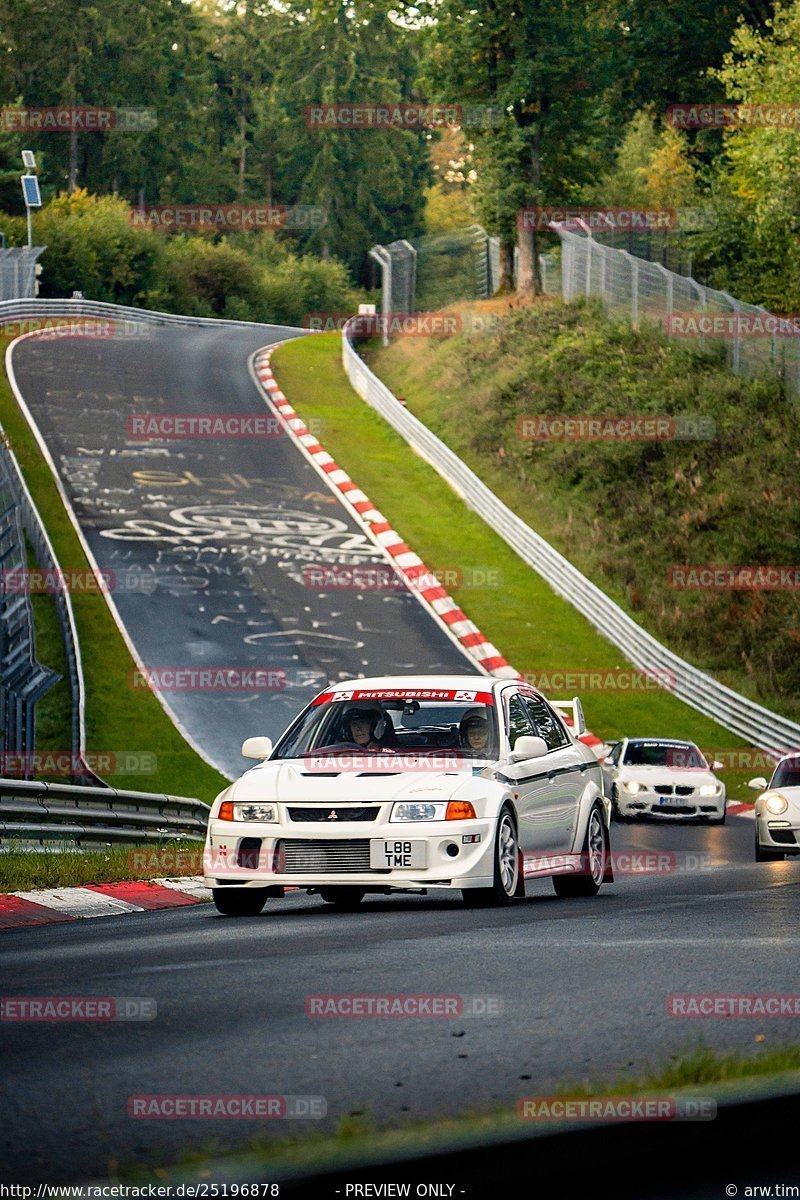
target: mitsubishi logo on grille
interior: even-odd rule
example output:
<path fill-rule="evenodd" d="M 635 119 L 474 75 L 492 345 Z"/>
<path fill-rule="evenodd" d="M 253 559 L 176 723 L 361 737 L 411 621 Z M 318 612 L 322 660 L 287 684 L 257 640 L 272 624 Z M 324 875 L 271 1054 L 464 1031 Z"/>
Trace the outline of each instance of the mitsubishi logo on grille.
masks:
<path fill-rule="evenodd" d="M 327 818 L 327 820 L 338 820 L 338 815 L 335 809 L 332 809 L 330 813 Z"/>

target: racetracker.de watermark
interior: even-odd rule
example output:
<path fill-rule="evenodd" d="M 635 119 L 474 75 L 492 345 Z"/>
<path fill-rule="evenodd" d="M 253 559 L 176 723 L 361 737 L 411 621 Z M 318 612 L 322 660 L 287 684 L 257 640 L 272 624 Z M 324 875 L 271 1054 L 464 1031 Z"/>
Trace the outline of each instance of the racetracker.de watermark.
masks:
<path fill-rule="evenodd" d="M 664 327 L 667 334 L 674 337 L 767 338 L 787 338 L 800 336 L 800 315 L 777 315 L 766 313 L 709 313 L 700 311 L 673 312 L 664 317 Z"/>
<path fill-rule="evenodd" d="M 565 1098 L 554 1096 L 522 1097 L 518 1102 L 518 1116 L 523 1119 L 546 1121 L 665 1121 L 709 1121 L 715 1119 L 717 1112 L 716 1102 L 712 1097 L 632 1096 Z"/>
<path fill-rule="evenodd" d="M 0 997 L 0 1022 L 43 1022 L 48 1023 L 71 1022 L 92 1022 L 143 1021 L 155 1020 L 157 1013 L 157 1001 L 151 997 L 59 996 Z"/>
<path fill-rule="evenodd" d="M 523 675 L 524 682 L 538 691 L 551 694 L 566 692 L 573 694 L 586 691 L 656 691 L 662 689 L 673 690 L 675 685 L 675 675 L 667 670 L 647 671 L 625 670 L 608 670 L 604 671 L 573 671 L 527 672 Z"/>
<path fill-rule="evenodd" d="M 77 319 L 68 317 L 13 319 L 0 320 L 0 337 L 16 338 L 34 333 L 42 337 L 56 338 L 109 339 L 142 339 L 147 333 L 144 323 L 132 320 Z"/>
<path fill-rule="evenodd" d="M 282 691 L 288 684 L 286 671 L 280 668 L 206 667 L 167 666 L 158 668 L 134 669 L 128 673 L 129 684 L 134 690 L 147 689 L 162 691 L 209 691 L 213 692 Z"/>
<path fill-rule="evenodd" d="M 10 777 L 73 776 L 85 774 L 88 770 L 100 776 L 154 774 L 157 768 L 157 755 L 151 751 L 88 751 L 80 753 L 70 750 L 18 752 L 0 752 L 0 775 L 6 775 Z"/>
<path fill-rule="evenodd" d="M 422 994 L 316 994 L 305 997 L 305 1013 L 310 1018 L 458 1018 L 498 1016 L 504 1012 L 503 997 L 491 995 Z"/>
<path fill-rule="evenodd" d="M 497 105 L 483 104 L 440 104 L 397 102 L 361 103 L 357 102 L 325 103 L 320 102 L 304 107 L 304 118 L 307 128 L 317 130 L 364 130 L 454 128 L 499 128 L 507 119 L 503 109 Z"/>
<path fill-rule="evenodd" d="M 532 441 L 641 441 L 704 440 L 713 438 L 717 432 L 715 422 L 709 417 L 685 414 L 679 416 L 640 414 L 582 416 L 541 414 L 520 417 L 517 422 L 517 435 L 521 440 Z"/>
<path fill-rule="evenodd" d="M 667 106 L 666 115 L 667 123 L 677 129 L 740 128 L 774 128 L 795 129 L 800 128 L 800 104 L 793 103 L 719 104 L 710 104 L 694 102 L 673 103 Z"/>
<path fill-rule="evenodd" d="M 517 215 L 517 227 L 519 231 L 547 231 L 554 223 L 568 231 L 580 231 L 587 227 L 594 231 L 650 231 L 676 228 L 678 223 L 675 209 L 648 210 L 616 207 L 601 209 L 584 206 L 535 206 L 520 210 Z"/>
<path fill-rule="evenodd" d="M 220 1120 L 321 1119 L 327 1114 L 327 1103 L 324 1097 L 311 1095 L 288 1095 L 284 1094 L 264 1095 L 144 1095 L 129 1096 L 127 1107 L 128 1116 L 133 1119 L 150 1120 Z"/>
<path fill-rule="evenodd" d="M 51 132 L 62 133 L 85 132 L 105 133 L 112 132 L 123 133 L 146 132 L 156 129 L 158 122 L 156 109 L 145 108 L 141 109 L 87 106 L 54 106 L 50 107 L 5 107 L 0 110 L 0 131 L 42 133 Z"/>
<path fill-rule="evenodd" d="M 712 864 L 711 854 L 704 852 L 647 851 L 625 851 L 608 853 L 607 862 L 616 876 L 636 876 L 643 875 L 668 876 L 707 870 Z M 530 852 L 523 852 L 524 875 L 529 876 L 551 872 L 572 875 L 589 875 L 593 873 L 591 858 L 586 854 L 541 855 Z"/>
<path fill-rule="evenodd" d="M 755 565 L 722 566 L 710 565 L 673 565 L 667 571 L 667 583 L 670 588 L 677 590 L 747 591 L 796 591 L 800 589 L 800 566 Z"/>
<path fill-rule="evenodd" d="M 432 569 L 424 568 L 415 573 L 408 571 L 401 575 L 388 564 L 372 566 L 363 565 L 351 567 L 334 564 L 319 564 L 303 567 L 303 585 L 313 591 L 329 590 L 362 591 L 404 591 L 410 585 L 417 590 L 424 591 L 430 588 L 440 588 L 448 590 L 463 588 L 499 588 L 503 586 L 503 575 L 500 569 L 488 567 L 461 567 L 455 566 Z"/>
<path fill-rule="evenodd" d="M 308 313 L 303 318 L 303 327 L 313 332 L 341 332 L 347 325 L 349 334 L 355 337 L 364 338 L 379 336 L 396 337 L 408 336 L 439 337 L 454 336 L 460 334 L 471 335 L 491 332 L 499 328 L 502 323 L 502 317 L 495 313 L 454 312 L 438 311 L 413 313 L 395 312 L 390 314 L 370 313 L 320 312 Z"/>
<path fill-rule="evenodd" d="M 128 219 L 131 226 L 170 229 L 223 229 L 227 230 L 290 229 L 315 229 L 324 226 L 327 220 L 325 209 L 319 206 L 254 204 L 234 203 L 222 205 L 203 203 L 192 204 L 141 206 L 130 209 Z"/>
<path fill-rule="evenodd" d="M 275 438 L 284 436 L 286 427 L 284 422 L 280 417 L 269 414 L 221 413 L 181 413 L 169 414 L 149 413 L 131 414 L 126 419 L 126 433 L 130 438 L 162 440 L 237 438 Z M 323 421 L 313 419 L 305 425 L 311 433 L 322 434 Z"/>
<path fill-rule="evenodd" d="M 762 1018 L 767 1017 L 800 1018 L 800 994 L 784 994 L 762 993 L 758 994 L 674 994 L 667 997 L 666 1002 L 667 1016 L 679 1018 Z"/>

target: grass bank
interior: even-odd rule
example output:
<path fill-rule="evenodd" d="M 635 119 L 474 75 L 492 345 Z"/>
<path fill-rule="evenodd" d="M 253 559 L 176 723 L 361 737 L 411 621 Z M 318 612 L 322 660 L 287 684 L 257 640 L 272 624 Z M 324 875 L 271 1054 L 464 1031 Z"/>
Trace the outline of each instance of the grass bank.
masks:
<path fill-rule="evenodd" d="M 322 421 L 322 442 L 432 570 L 444 571 L 459 604 L 514 666 L 558 699 L 564 689 L 544 685 L 574 674 L 595 676 L 599 687 L 580 689 L 589 727 L 605 738 L 633 735 L 663 735 L 690 738 L 707 748 L 737 748 L 745 744 L 650 681 L 641 681 L 621 656 L 575 609 L 558 597 L 481 519 L 464 505 L 435 471 L 411 451 L 405 442 L 353 392 L 341 366 L 340 335 L 327 334 L 288 343 L 276 350 L 272 363 L 282 390 L 304 419 Z M 725 772 L 729 795 L 741 799 L 753 798 L 743 785 L 755 771 Z"/>

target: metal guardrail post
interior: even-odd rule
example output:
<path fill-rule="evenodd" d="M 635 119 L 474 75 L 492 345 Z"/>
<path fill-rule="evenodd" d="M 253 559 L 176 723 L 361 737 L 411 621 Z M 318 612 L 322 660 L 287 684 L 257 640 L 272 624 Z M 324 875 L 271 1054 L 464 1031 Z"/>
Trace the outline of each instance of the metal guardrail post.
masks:
<path fill-rule="evenodd" d="M 388 318 L 391 312 L 392 266 L 391 256 L 382 245 L 376 245 L 370 249 L 369 256 L 379 263 L 381 269 L 382 285 L 382 297 L 381 310 L 383 319 L 382 324 L 382 344 L 385 348 L 389 344 L 388 329 Z"/>

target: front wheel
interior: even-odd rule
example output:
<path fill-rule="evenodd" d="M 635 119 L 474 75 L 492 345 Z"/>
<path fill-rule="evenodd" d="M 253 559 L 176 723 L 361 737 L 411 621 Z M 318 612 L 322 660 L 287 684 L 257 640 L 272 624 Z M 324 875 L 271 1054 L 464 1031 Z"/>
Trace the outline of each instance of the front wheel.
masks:
<path fill-rule="evenodd" d="M 557 897 L 562 898 L 591 897 L 598 893 L 605 874 L 609 853 L 608 833 L 600 809 L 595 806 L 591 811 L 581 855 L 581 874 L 552 876 L 552 881 Z"/>
<path fill-rule="evenodd" d="M 269 892 L 268 888 L 226 888 L 212 888 L 212 895 L 213 901 L 219 913 L 226 916 L 235 917 L 256 916 L 262 911 Z"/>
<path fill-rule="evenodd" d="M 347 886 L 320 889 L 320 895 L 323 901 L 341 911 L 355 912 L 359 907 L 365 895 L 364 890 Z"/>
<path fill-rule="evenodd" d="M 462 889 L 462 898 L 468 907 L 493 907 L 509 905 L 519 892 L 520 882 L 520 853 L 515 822 L 511 810 L 505 806 L 500 813 L 494 847 L 494 880 L 491 888 Z"/>

